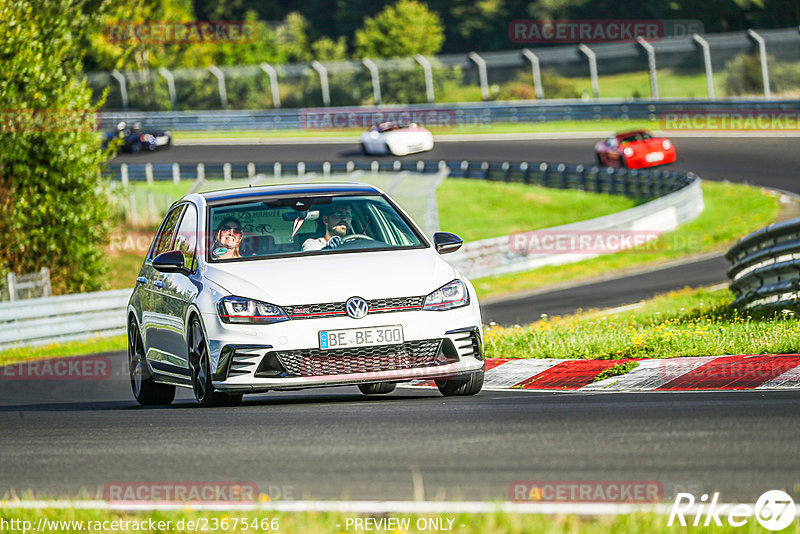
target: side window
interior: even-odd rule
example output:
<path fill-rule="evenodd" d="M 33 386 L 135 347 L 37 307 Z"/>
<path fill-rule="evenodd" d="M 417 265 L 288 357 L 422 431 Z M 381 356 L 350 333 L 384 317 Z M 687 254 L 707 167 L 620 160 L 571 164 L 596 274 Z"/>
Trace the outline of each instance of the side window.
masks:
<path fill-rule="evenodd" d="M 194 269 L 197 239 L 197 212 L 194 204 L 188 204 L 183 216 L 175 238 L 175 242 L 172 248 L 176 250 L 180 250 L 184 255 L 184 263 L 186 268 L 190 270 Z"/>
<path fill-rule="evenodd" d="M 184 208 L 184 204 L 176 207 L 168 214 L 155 239 L 155 245 L 150 256 L 151 259 L 161 253 L 171 250 L 172 239 L 174 232 Z"/>

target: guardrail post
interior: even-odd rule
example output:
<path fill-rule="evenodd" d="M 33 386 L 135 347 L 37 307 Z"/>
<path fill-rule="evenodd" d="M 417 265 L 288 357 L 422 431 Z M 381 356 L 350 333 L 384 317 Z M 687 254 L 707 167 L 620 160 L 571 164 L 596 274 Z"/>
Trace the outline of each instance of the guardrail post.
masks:
<path fill-rule="evenodd" d="M 530 49 L 523 49 L 521 54 L 530 61 L 532 70 L 534 89 L 537 99 L 544 99 L 544 94 L 541 77 L 540 65 L 538 57 Z"/>
<path fill-rule="evenodd" d="M 170 71 L 164 67 L 160 67 L 158 71 L 167 81 L 168 90 L 171 104 L 171 108 L 173 111 L 176 107 L 176 93 L 174 77 Z"/>
<path fill-rule="evenodd" d="M 557 166 L 557 170 L 559 174 L 559 188 L 564 189 L 568 189 L 568 185 L 566 168 L 565 164 L 562 163 Z"/>
<path fill-rule="evenodd" d="M 231 182 L 232 178 L 231 173 L 231 163 L 227 162 L 223 164 L 223 178 L 224 182 Z"/>
<path fill-rule="evenodd" d="M 530 181 L 529 168 L 529 166 L 527 162 L 523 162 L 521 163 L 520 164 L 520 169 L 522 173 L 522 175 L 523 183 L 527 185 Z"/>
<path fill-rule="evenodd" d="M 306 173 L 306 166 L 305 162 L 301 161 L 297 163 L 297 175 L 300 176 L 304 176 Z"/>
<path fill-rule="evenodd" d="M 248 162 L 247 167 L 248 179 L 251 180 L 253 179 L 256 173 L 255 166 L 256 165 L 252 162 Z"/>
<path fill-rule="evenodd" d="M 260 68 L 269 76 L 273 103 L 274 108 L 280 108 L 281 104 L 280 97 L 278 81 L 277 79 L 278 77 L 276 69 L 269 64 L 265 62 L 260 64 Z"/>
<path fill-rule="evenodd" d="M 325 161 L 322 166 L 323 172 L 323 176 L 329 177 L 331 173 L 331 165 L 329 161 Z"/>
<path fill-rule="evenodd" d="M 578 47 L 581 52 L 585 55 L 588 60 L 591 80 L 593 94 L 595 99 L 599 99 L 599 85 L 597 67 L 596 54 L 586 45 L 581 43 Z"/>
<path fill-rule="evenodd" d="M 511 175 L 510 166 L 509 162 L 505 161 L 502 164 L 503 177 L 503 181 L 506 182 L 510 182 Z"/>
<path fill-rule="evenodd" d="M 173 183 L 175 184 L 179 184 L 180 180 L 180 167 L 179 163 L 175 162 L 172 165 L 172 173 Z"/>
<path fill-rule="evenodd" d="M 148 162 L 145 166 L 145 170 L 146 182 L 148 185 L 152 185 L 154 182 L 153 170 L 152 163 Z"/>
<path fill-rule="evenodd" d="M 771 97 L 770 85 L 767 60 L 765 41 L 762 36 L 761 36 L 752 29 L 748 29 L 748 35 L 757 45 L 759 49 L 764 95 L 766 99 L 770 99 Z"/>
<path fill-rule="evenodd" d="M 135 194 L 132 190 L 129 195 L 129 208 L 128 213 L 130 222 L 134 225 L 138 223 L 138 216 L 137 211 L 136 198 Z"/>
<path fill-rule="evenodd" d="M 489 164 L 486 160 L 481 163 L 481 171 L 483 172 L 483 176 L 482 179 L 487 180 L 489 179 Z"/>
<path fill-rule="evenodd" d="M 375 105 L 381 105 L 381 92 L 379 75 L 379 71 L 377 66 L 371 59 L 367 58 L 363 58 L 362 61 L 363 64 L 370 72 L 373 90 L 374 101 Z"/>
<path fill-rule="evenodd" d="M 480 88 L 481 86 L 482 99 L 485 101 L 490 99 L 488 84 L 487 66 L 485 60 L 480 55 L 473 51 L 468 54 L 469 58 L 475 63 L 478 69 Z"/>
<path fill-rule="evenodd" d="M 710 47 L 707 41 L 698 34 L 694 33 L 692 36 L 693 41 L 700 47 L 702 51 L 709 98 L 713 100 L 715 99 L 715 92 L 713 79 L 713 75 L 710 51 Z"/>
<path fill-rule="evenodd" d="M 198 163 L 197 166 L 197 180 L 201 182 L 205 180 L 205 167 L 204 163 Z"/>
<path fill-rule="evenodd" d="M 52 296 L 52 290 L 51 286 L 50 273 L 49 269 L 46 267 L 42 267 L 40 271 L 40 280 L 42 287 L 42 292 L 44 297 Z"/>
<path fill-rule="evenodd" d="M 540 185 L 547 187 L 548 185 L 548 178 L 547 174 L 548 172 L 549 166 L 546 162 L 542 162 L 539 167 L 539 169 L 541 173 L 542 178 L 541 179 L 541 183 Z"/>
<path fill-rule="evenodd" d="M 9 294 L 9 301 L 15 301 L 17 296 L 16 293 L 16 275 L 12 272 L 7 273 L 7 282 Z"/>
<path fill-rule="evenodd" d="M 128 97 L 126 79 L 122 73 L 115 68 L 110 74 L 118 81 L 120 87 L 122 106 L 124 111 L 128 111 Z"/>
<path fill-rule="evenodd" d="M 282 176 L 282 166 L 280 162 L 276 162 L 273 167 L 273 177 L 278 178 Z"/>
<path fill-rule="evenodd" d="M 352 173 L 354 170 L 355 169 L 355 165 L 353 161 L 351 160 L 350 160 L 346 162 L 346 172 L 348 173 Z"/>
<path fill-rule="evenodd" d="M 214 64 L 208 68 L 209 72 L 217 78 L 220 102 L 222 109 L 227 109 L 228 105 L 225 78 L 223 71 L 216 66 Z"/>
<path fill-rule="evenodd" d="M 420 54 L 413 56 L 417 62 L 422 66 L 424 74 L 426 87 L 427 99 L 429 103 L 434 103 L 434 89 L 432 72 L 432 68 L 430 63 L 427 58 Z"/>
<path fill-rule="evenodd" d="M 580 164 L 576 166 L 576 171 L 578 175 L 580 190 L 586 191 L 586 181 L 585 170 L 584 166 Z"/>
<path fill-rule="evenodd" d="M 655 100 L 659 100 L 657 77 L 655 51 L 654 47 L 643 38 L 638 36 L 637 40 L 638 44 L 646 51 L 648 58 L 648 66 L 651 89 L 651 97 Z"/>
<path fill-rule="evenodd" d="M 129 182 L 128 168 L 128 164 L 123 162 L 120 166 L 120 170 L 121 180 L 123 186 L 127 186 Z"/>
<path fill-rule="evenodd" d="M 323 105 L 328 108 L 331 104 L 329 88 L 327 71 L 323 65 L 319 61 L 313 60 L 310 65 L 318 74 L 320 79 Z"/>
<path fill-rule="evenodd" d="M 460 167 L 462 175 L 463 178 L 467 178 L 469 173 L 469 162 L 466 160 L 462 160 L 461 164 L 460 162 Z"/>

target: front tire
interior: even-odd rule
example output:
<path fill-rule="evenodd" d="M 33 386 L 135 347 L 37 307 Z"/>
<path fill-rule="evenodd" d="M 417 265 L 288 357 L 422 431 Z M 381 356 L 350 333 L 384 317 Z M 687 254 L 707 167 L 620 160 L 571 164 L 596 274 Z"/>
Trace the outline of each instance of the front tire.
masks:
<path fill-rule="evenodd" d="M 465 377 L 443 380 L 435 380 L 436 385 L 443 396 L 469 396 L 477 394 L 482 388 L 484 380 L 484 371 L 478 371 Z"/>
<path fill-rule="evenodd" d="M 363 384 L 357 385 L 362 394 L 367 395 L 386 394 L 390 393 L 394 391 L 396 387 L 396 383 L 387 383 L 377 383 Z"/>
<path fill-rule="evenodd" d="M 198 403 L 201 407 L 224 406 L 231 406 L 239 404 L 242 399 L 242 395 L 229 395 L 215 391 L 212 381 L 208 348 L 201 323 L 197 317 L 193 317 L 190 323 L 188 339 L 188 353 L 191 372 L 192 388 Z"/>
<path fill-rule="evenodd" d="M 175 386 L 161 384 L 154 381 L 146 362 L 141 334 L 135 322 L 131 320 L 128 330 L 128 362 L 129 372 L 133 394 L 140 405 L 168 405 L 174 400 L 175 392 Z"/>

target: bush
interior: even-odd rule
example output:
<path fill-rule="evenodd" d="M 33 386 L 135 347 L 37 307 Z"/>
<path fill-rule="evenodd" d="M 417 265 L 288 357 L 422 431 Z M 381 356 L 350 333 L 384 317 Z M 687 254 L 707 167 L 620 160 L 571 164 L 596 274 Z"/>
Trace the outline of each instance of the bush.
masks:
<path fill-rule="evenodd" d="M 26 0 L 8 0 L 0 5 L 0 57 L 4 58 L 3 75 L 0 79 L 0 106 L 7 120 L 0 126 L 3 149 L 0 153 L 0 248 L 0 276 L 6 272 L 31 273 L 48 266 L 55 291 L 65 292 L 98 290 L 104 286 L 105 261 L 102 249 L 107 237 L 110 203 L 102 173 L 107 156 L 101 149 L 95 130 L 96 124 L 91 92 L 81 71 L 81 41 L 94 21 L 82 13 L 83 2 L 70 0 L 53 0 L 46 2 L 30 2 Z"/>
<path fill-rule="evenodd" d="M 504 84 L 500 86 L 499 90 L 493 98 L 497 100 L 532 100 L 536 99 L 535 91 L 533 83 L 532 73 L 526 71 L 518 74 L 515 80 Z M 580 98 L 580 93 L 575 86 L 570 80 L 547 71 L 541 72 L 542 86 L 545 98 Z"/>

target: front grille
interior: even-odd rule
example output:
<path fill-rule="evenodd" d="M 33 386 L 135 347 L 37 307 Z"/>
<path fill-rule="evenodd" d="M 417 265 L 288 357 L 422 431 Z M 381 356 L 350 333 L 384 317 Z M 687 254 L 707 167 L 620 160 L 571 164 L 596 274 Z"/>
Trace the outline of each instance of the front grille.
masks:
<path fill-rule="evenodd" d="M 345 302 L 336 302 L 334 303 L 311 304 L 288 306 L 284 307 L 290 318 L 294 320 L 303 319 L 310 319 L 341 316 L 346 316 Z M 421 296 L 414 297 L 402 297 L 382 299 L 375 299 L 367 301 L 369 306 L 369 310 L 368 314 L 379 313 L 409 311 L 418 310 L 422 308 L 425 297 Z"/>
<path fill-rule="evenodd" d="M 307 349 L 273 352 L 290 375 L 301 376 L 319 376 L 400 370 L 437 365 L 436 358 L 442 342 L 441 338 L 432 340 L 410 341 L 401 344 L 326 350 L 314 349 Z"/>

